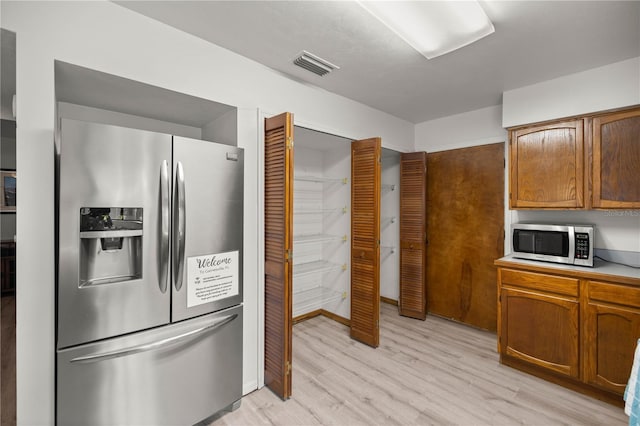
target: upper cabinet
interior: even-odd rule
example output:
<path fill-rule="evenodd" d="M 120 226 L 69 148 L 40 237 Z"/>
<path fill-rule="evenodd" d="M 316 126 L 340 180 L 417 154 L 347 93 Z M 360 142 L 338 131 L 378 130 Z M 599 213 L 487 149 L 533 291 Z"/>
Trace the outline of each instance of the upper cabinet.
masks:
<path fill-rule="evenodd" d="M 594 117 L 592 122 L 593 140 L 593 208 L 624 208 L 635 209 L 640 208 L 640 107 L 630 111 L 620 112 Z"/>
<path fill-rule="evenodd" d="M 607 208 L 640 209 L 640 106 L 628 110 L 598 114 L 536 125 L 532 125 L 509 129 L 510 153 L 510 193 L 509 200 L 511 209 L 592 209 Z"/>
<path fill-rule="evenodd" d="M 569 209 L 584 208 L 584 155 L 583 120 L 575 120 L 513 130 L 510 134 L 510 208 L 556 208 Z"/>

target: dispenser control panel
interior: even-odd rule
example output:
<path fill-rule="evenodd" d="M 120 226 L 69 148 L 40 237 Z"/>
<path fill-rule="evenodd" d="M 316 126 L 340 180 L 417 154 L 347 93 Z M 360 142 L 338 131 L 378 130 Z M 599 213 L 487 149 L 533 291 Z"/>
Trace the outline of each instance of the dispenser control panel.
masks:
<path fill-rule="evenodd" d="M 80 212 L 80 287 L 134 280 L 142 278 L 143 208 L 117 207 L 81 207 Z"/>

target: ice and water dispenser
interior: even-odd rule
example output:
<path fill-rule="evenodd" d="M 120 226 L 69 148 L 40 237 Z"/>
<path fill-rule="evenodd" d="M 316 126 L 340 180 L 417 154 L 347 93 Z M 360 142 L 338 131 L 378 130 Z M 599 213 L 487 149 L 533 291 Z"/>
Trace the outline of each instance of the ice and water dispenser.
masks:
<path fill-rule="evenodd" d="M 133 280 L 142 278 L 143 212 L 143 208 L 99 207 L 82 207 L 80 211 L 80 287 L 91 286 Z"/>

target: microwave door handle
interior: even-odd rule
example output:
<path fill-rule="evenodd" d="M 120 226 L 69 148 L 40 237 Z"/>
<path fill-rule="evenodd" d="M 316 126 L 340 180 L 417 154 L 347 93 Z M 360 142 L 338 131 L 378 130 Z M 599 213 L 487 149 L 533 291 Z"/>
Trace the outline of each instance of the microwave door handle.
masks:
<path fill-rule="evenodd" d="M 185 230 L 186 226 L 185 207 L 185 181 L 182 163 L 178 162 L 176 168 L 176 187 L 174 203 L 174 248 L 173 271 L 174 269 L 174 286 L 176 291 L 180 291 L 183 283 L 184 262 L 185 248 Z"/>
<path fill-rule="evenodd" d="M 159 287 L 161 292 L 165 293 L 167 289 L 167 284 L 169 277 L 169 256 L 170 252 L 169 241 L 170 226 L 169 222 L 170 218 L 170 200 L 169 189 L 170 183 L 169 179 L 168 164 L 166 160 L 163 160 L 160 172 L 160 203 L 161 207 L 160 216 L 160 231 L 159 254 Z"/>
<path fill-rule="evenodd" d="M 575 260 L 575 230 L 573 226 L 569 226 L 568 229 L 569 251 L 568 249 L 568 260 L 570 264 L 573 264 Z"/>

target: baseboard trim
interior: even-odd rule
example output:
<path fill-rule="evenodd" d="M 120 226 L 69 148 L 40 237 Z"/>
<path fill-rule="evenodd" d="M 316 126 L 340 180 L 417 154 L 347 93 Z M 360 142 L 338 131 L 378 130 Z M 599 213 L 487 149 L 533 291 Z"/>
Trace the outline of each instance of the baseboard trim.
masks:
<path fill-rule="evenodd" d="M 292 319 L 294 325 L 298 323 L 321 315 L 335 321 L 348 327 L 350 326 L 350 320 L 338 315 L 323 309 L 318 309 L 302 315 L 296 317 Z"/>
<path fill-rule="evenodd" d="M 318 309 L 299 316 L 293 318 L 292 320 L 294 325 L 300 322 L 313 318 L 317 316 L 322 315 L 323 310 L 322 309 Z"/>
<path fill-rule="evenodd" d="M 398 301 L 393 299 L 382 296 L 380 298 L 381 302 L 389 304 L 396 306 L 398 306 Z"/>
<path fill-rule="evenodd" d="M 321 313 L 322 315 L 348 327 L 350 327 L 350 320 L 348 319 L 323 309 L 322 308 Z"/>

